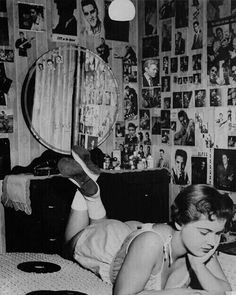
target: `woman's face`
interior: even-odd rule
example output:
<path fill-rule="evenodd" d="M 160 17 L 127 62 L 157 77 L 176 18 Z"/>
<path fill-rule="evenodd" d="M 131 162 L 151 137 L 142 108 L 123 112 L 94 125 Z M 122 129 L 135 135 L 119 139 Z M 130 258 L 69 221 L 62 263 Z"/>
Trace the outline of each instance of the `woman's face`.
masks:
<path fill-rule="evenodd" d="M 218 219 L 214 217 L 212 221 L 207 219 L 209 218 L 202 214 L 200 219 L 187 224 L 182 226 L 181 232 L 182 242 L 188 253 L 190 253 L 195 256 L 199 256 L 200 257 L 205 255 L 211 250 L 218 245 L 220 241 L 220 237 L 224 230 L 226 221 L 225 219 Z"/>

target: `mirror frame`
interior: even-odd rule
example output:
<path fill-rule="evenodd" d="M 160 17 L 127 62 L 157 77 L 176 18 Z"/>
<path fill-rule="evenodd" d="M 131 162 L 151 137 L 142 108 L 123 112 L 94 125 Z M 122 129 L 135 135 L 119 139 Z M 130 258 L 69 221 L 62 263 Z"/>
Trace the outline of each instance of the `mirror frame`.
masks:
<path fill-rule="evenodd" d="M 109 126 L 109 130 L 105 133 L 103 137 L 99 138 L 96 146 L 99 146 L 106 140 L 113 130 L 118 117 L 119 109 L 119 93 L 118 84 L 115 78 L 110 66 L 101 59 L 98 55 L 91 51 L 81 46 L 73 45 L 67 45 L 58 47 L 48 51 L 41 55 L 32 65 L 29 69 L 27 73 L 22 86 L 21 97 L 21 107 L 24 119 L 28 128 L 36 140 L 46 147 L 58 153 L 65 154 L 71 154 L 71 147 L 75 144 L 80 144 L 73 141 L 73 137 L 74 113 L 74 103 L 71 110 L 71 136 L 70 149 L 61 149 L 46 141 L 32 125 L 32 121 L 33 105 L 35 98 L 35 87 L 36 82 L 37 66 L 40 61 L 45 60 L 44 57 L 48 55 L 53 52 L 60 52 L 60 50 L 79 50 L 79 53 L 83 52 L 90 55 L 99 60 L 98 65 L 99 62 L 104 64 L 104 68 L 111 77 L 114 89 L 115 103 L 113 106 L 115 110 L 114 112 L 113 121 Z M 79 55 L 78 64 L 81 67 L 81 59 Z M 81 100 L 81 90 L 79 90 L 79 96 L 79 100 Z M 79 84 L 80 89 L 83 88 L 84 84 Z M 104 95 L 107 91 L 104 88 Z M 82 72 L 81 68 L 78 69 Z M 109 96 L 113 99 L 112 95 Z M 83 104 L 79 105 L 80 108 Z M 86 101 L 85 106 L 87 102 L 87 96 Z"/>

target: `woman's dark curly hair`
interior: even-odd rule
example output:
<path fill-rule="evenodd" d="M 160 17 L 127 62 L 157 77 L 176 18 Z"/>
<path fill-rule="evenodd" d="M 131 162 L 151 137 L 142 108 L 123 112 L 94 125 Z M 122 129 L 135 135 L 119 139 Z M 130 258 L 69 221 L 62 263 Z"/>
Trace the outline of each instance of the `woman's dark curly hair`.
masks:
<path fill-rule="evenodd" d="M 209 220 L 213 220 L 215 217 L 219 219 L 226 219 L 226 231 L 231 223 L 234 215 L 235 214 L 233 201 L 227 193 L 221 194 L 218 190 L 211 186 L 202 184 L 198 184 L 196 185 L 191 185 L 184 188 L 177 196 L 171 208 L 171 218 L 173 223 L 175 222 L 182 225 L 195 221 L 199 220 L 201 214 L 205 215 Z"/>

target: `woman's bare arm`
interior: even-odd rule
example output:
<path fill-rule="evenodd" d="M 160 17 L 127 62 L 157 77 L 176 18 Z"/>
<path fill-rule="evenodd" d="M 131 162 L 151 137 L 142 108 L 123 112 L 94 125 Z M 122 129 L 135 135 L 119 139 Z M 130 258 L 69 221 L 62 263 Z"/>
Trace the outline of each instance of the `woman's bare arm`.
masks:
<path fill-rule="evenodd" d="M 208 256 L 208 260 L 204 261 L 203 257 L 195 257 L 189 254 L 188 253 L 188 258 L 192 268 L 194 271 L 203 289 L 208 291 L 223 292 L 227 291 L 231 291 L 231 287 L 225 275 L 224 274 L 216 256 L 216 254 L 212 255 L 212 252 L 210 258 Z"/>
<path fill-rule="evenodd" d="M 151 232 L 145 232 L 134 239 L 129 248 L 127 255 L 118 275 L 115 283 L 113 291 L 113 295 L 181 295 L 211 295 L 205 291 L 201 291 L 181 288 L 156 291 L 153 290 L 149 291 L 144 291 L 144 288 L 154 268 L 158 273 L 158 269 L 162 267 L 161 266 L 163 262 L 163 243 L 160 239 L 155 233 Z"/>

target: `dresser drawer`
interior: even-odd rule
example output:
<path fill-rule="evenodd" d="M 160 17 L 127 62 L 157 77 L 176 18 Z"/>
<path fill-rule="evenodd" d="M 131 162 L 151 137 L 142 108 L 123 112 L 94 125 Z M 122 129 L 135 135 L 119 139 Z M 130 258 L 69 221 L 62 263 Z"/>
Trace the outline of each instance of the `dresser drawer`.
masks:
<path fill-rule="evenodd" d="M 28 215 L 24 212 L 15 210 L 11 208 L 5 208 L 6 222 L 6 247 L 8 252 L 26 252 L 61 253 L 63 244 L 65 228 L 70 210 L 71 203 L 75 194 L 76 188 L 69 180 L 61 177 L 51 177 L 53 178 L 31 180 L 30 185 L 30 197 L 32 214 Z"/>

